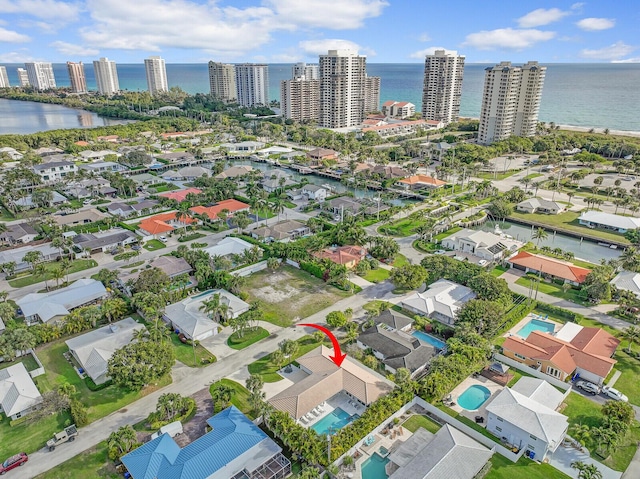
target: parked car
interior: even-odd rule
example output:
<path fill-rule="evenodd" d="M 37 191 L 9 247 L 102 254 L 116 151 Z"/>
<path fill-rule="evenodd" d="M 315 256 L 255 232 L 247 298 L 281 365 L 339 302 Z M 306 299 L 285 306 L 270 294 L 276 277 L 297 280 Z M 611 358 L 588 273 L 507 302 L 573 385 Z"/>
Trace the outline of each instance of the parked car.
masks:
<path fill-rule="evenodd" d="M 7 472 L 19 466 L 21 466 L 28 461 L 28 455 L 24 452 L 15 455 L 7 459 L 2 463 L 0 465 L 0 475 L 4 475 Z"/>
<path fill-rule="evenodd" d="M 165 433 L 169 434 L 169 436 L 173 438 L 175 436 L 183 433 L 183 427 L 180 421 L 176 421 L 161 427 L 159 431 L 156 432 L 151 435 L 151 440 L 153 440 Z"/>
<path fill-rule="evenodd" d="M 484 259 L 481 259 L 478 263 L 479 266 L 486 266 L 488 263 L 488 261 Z"/>
<path fill-rule="evenodd" d="M 167 241 L 167 237 L 163 235 L 159 237 L 159 240 L 163 242 L 166 242 Z"/>
<path fill-rule="evenodd" d="M 614 400 L 626 402 L 628 402 L 628 397 L 624 394 L 614 388 L 609 386 L 606 386 L 602 388 L 602 393 Z"/>
<path fill-rule="evenodd" d="M 90 199 L 86 199 L 84 200 L 83 201 L 83 205 L 88 205 L 92 203 L 92 200 Z"/>
<path fill-rule="evenodd" d="M 46 444 L 49 450 L 50 451 L 54 451 L 57 446 L 66 442 L 73 442 L 78 435 L 78 431 L 75 424 L 65 428 L 64 430 L 60 432 L 54 433 L 52 438 L 48 440 Z"/>
<path fill-rule="evenodd" d="M 438 250 L 433 253 L 433 254 L 438 255 L 442 255 L 446 253 L 446 251 L 444 250 Z"/>
<path fill-rule="evenodd" d="M 581 389 L 586 392 L 591 393 L 589 394 L 595 395 L 600 393 L 600 389 L 597 385 L 587 381 L 581 381 L 583 380 L 576 382 L 576 387 Z"/>
<path fill-rule="evenodd" d="M 135 251 L 137 251 L 141 249 L 141 246 L 139 244 L 135 244 L 131 246 L 131 249 Z"/>

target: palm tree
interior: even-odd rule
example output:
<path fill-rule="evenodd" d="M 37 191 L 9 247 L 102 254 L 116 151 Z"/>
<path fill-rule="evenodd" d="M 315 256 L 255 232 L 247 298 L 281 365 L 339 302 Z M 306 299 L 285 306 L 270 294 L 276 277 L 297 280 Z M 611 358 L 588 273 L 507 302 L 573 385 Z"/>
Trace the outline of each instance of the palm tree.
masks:
<path fill-rule="evenodd" d="M 134 340 L 140 342 L 145 341 L 149 338 L 149 334 L 147 329 L 145 328 L 135 329 L 132 335 L 132 340 Z"/>
<path fill-rule="evenodd" d="M 48 275 L 49 271 L 44 263 L 37 263 L 33 268 L 33 274 L 36 276 L 42 276 L 45 283 L 45 287 L 48 292 L 48 289 L 49 291 L 47 279 L 48 281 Z"/>
<path fill-rule="evenodd" d="M 632 345 L 640 339 L 640 328 L 637 326 L 629 326 L 622 331 L 622 337 L 628 340 L 629 344 L 627 350 L 627 352 L 631 354 L 631 349 Z"/>
<path fill-rule="evenodd" d="M 211 317 L 214 321 L 218 321 L 220 318 L 222 323 L 226 322 L 230 309 L 229 305 L 223 302 L 220 293 L 216 293 L 208 300 L 204 300 L 199 309 Z"/>
<path fill-rule="evenodd" d="M 537 245 L 539 245 L 540 241 L 545 239 L 548 237 L 548 233 L 542 228 L 537 228 L 537 229 L 532 235 L 532 239 L 536 239 L 537 241 Z"/>
<path fill-rule="evenodd" d="M 129 452 L 136 446 L 137 442 L 136 432 L 130 424 L 119 428 L 118 430 L 111 433 L 107 440 L 107 444 L 109 452 L 109 457 L 116 459 Z"/>
<path fill-rule="evenodd" d="M 177 222 L 183 222 L 184 226 L 183 227 L 183 234 L 186 234 L 187 220 L 192 217 L 192 213 L 189 208 L 190 208 L 190 204 L 187 202 L 183 202 L 179 204 L 179 205 L 175 214 Z"/>
<path fill-rule="evenodd" d="M 49 272 L 51 276 L 51 278 L 55 280 L 56 282 L 56 288 L 60 287 L 59 286 L 59 281 L 65 277 L 65 273 L 61 265 L 58 265 L 52 268 L 51 268 Z"/>
<path fill-rule="evenodd" d="M 578 470 L 578 479 L 602 479 L 603 475 L 594 464 L 587 464 L 581 461 L 578 461 L 571 463 L 571 467 Z"/>

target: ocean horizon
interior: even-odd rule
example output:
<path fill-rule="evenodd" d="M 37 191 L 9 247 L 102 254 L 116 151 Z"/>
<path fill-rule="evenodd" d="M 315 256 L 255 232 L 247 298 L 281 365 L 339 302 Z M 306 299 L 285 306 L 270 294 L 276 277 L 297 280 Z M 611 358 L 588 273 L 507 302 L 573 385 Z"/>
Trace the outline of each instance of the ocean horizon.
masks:
<path fill-rule="evenodd" d="M 585 128 L 592 128 L 628 131 L 640 131 L 640 118 L 637 114 L 637 107 L 640 103 L 640 64 L 622 63 L 542 63 L 547 69 L 539 116 L 540 121 Z M 367 63 L 367 75 L 381 77 L 381 103 L 388 100 L 408 101 L 416 105 L 416 111 L 421 111 L 423 74 L 424 65 L 420 63 Z M 194 64 L 167 63 L 166 67 L 169 86 L 178 86 L 190 94 L 209 92 L 208 67 L 206 63 Z M 477 118 L 480 111 L 485 68 L 494 64 L 465 64 L 460 116 Z M 120 86 L 123 90 L 142 91 L 147 89 L 144 64 L 117 64 Z M 270 100 L 279 100 L 280 81 L 291 78 L 291 64 L 269 64 L 269 90 Z M 53 63 L 57 85 L 62 87 L 71 85 L 65 63 Z M 89 90 L 97 89 L 92 63 L 84 65 Z M 7 67 L 10 84 L 15 86 L 18 82 L 16 68 L 24 66 L 20 64 L 2 64 Z"/>

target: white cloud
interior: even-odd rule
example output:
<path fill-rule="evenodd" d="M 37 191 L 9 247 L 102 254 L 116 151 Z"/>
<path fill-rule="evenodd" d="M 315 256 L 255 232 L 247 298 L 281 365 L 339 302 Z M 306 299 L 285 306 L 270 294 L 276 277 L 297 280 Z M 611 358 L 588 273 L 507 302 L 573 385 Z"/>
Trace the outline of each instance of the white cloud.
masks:
<path fill-rule="evenodd" d="M 428 33 L 425 32 L 419 35 L 421 36 L 418 37 L 418 41 L 423 42 L 427 42 L 431 40 L 431 38 L 428 34 Z"/>
<path fill-rule="evenodd" d="M 323 54 L 327 54 L 328 50 L 352 50 L 359 51 L 363 48 L 356 43 L 348 40 L 340 39 L 319 39 L 317 40 L 308 40 L 299 42 L 298 47 L 306 54 L 312 56 Z"/>
<path fill-rule="evenodd" d="M 561 10 L 557 8 L 546 9 L 540 8 L 530 12 L 523 16 L 517 19 L 518 25 L 523 28 L 528 28 L 547 25 L 560 20 L 571 13 L 569 12 Z"/>
<path fill-rule="evenodd" d="M 63 1 L 49 0 L 0 0 L 0 13 L 18 14 L 23 15 L 25 14 L 39 18 L 54 19 L 61 21 L 70 21 L 76 19 L 80 9 L 78 3 L 71 3 Z"/>
<path fill-rule="evenodd" d="M 575 24 L 583 30 L 590 31 L 597 31 L 609 29 L 615 27 L 615 19 L 599 18 L 592 18 L 594 17 L 582 19 Z"/>
<path fill-rule="evenodd" d="M 437 50 L 444 50 L 448 53 L 458 53 L 454 50 L 449 50 L 443 47 L 434 46 L 411 53 L 409 56 L 411 58 L 423 59 L 424 60 L 426 55 L 433 55 L 436 49 Z"/>
<path fill-rule="evenodd" d="M 339 30 L 362 28 L 366 19 L 379 16 L 388 3 L 384 0 L 276 0 L 266 0 L 265 4 L 272 7 L 280 22 L 288 22 L 297 27 L 313 27 Z"/>
<path fill-rule="evenodd" d="M 621 41 L 619 41 L 614 44 L 600 49 L 584 49 L 580 52 L 580 56 L 584 58 L 598 60 L 608 60 L 610 61 L 619 60 L 635 51 L 638 48 L 628 45 Z"/>
<path fill-rule="evenodd" d="M 33 57 L 26 51 L 13 52 L 9 52 L 0 54 L 0 63 L 20 63 L 36 61 L 37 60 Z"/>
<path fill-rule="evenodd" d="M 610 63 L 640 63 L 640 57 L 634 57 L 632 58 L 623 59 L 619 60 L 614 60 Z"/>
<path fill-rule="evenodd" d="M 530 47 L 539 42 L 547 41 L 555 37 L 555 32 L 532 29 L 520 29 L 505 28 L 488 31 L 482 31 L 467 35 L 463 46 L 469 46 L 474 47 L 480 50 L 489 50 L 501 48 L 508 49 L 519 50 Z"/>
<path fill-rule="evenodd" d="M 80 45 L 75 45 L 67 42 L 61 41 L 56 41 L 50 44 L 50 45 L 60 52 L 67 55 L 74 56 L 93 56 L 98 55 L 99 51 L 98 49 L 87 48 Z"/>
<path fill-rule="evenodd" d="M 29 36 L 22 34 L 12 30 L 8 30 L 4 28 L 0 27 L 0 43 L 21 43 L 28 42 L 31 40 Z"/>

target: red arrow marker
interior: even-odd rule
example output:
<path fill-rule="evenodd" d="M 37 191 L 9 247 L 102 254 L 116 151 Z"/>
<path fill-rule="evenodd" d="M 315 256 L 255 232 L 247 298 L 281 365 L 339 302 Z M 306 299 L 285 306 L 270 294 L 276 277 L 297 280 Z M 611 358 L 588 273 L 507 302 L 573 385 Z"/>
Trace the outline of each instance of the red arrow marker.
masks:
<path fill-rule="evenodd" d="M 347 355 L 345 352 L 344 355 L 341 351 L 339 342 L 331 331 L 324 327 L 316 324 L 297 324 L 297 326 L 310 327 L 320 330 L 328 336 L 332 343 L 334 352 L 334 355 L 329 358 L 338 366 L 339 368 Z"/>

